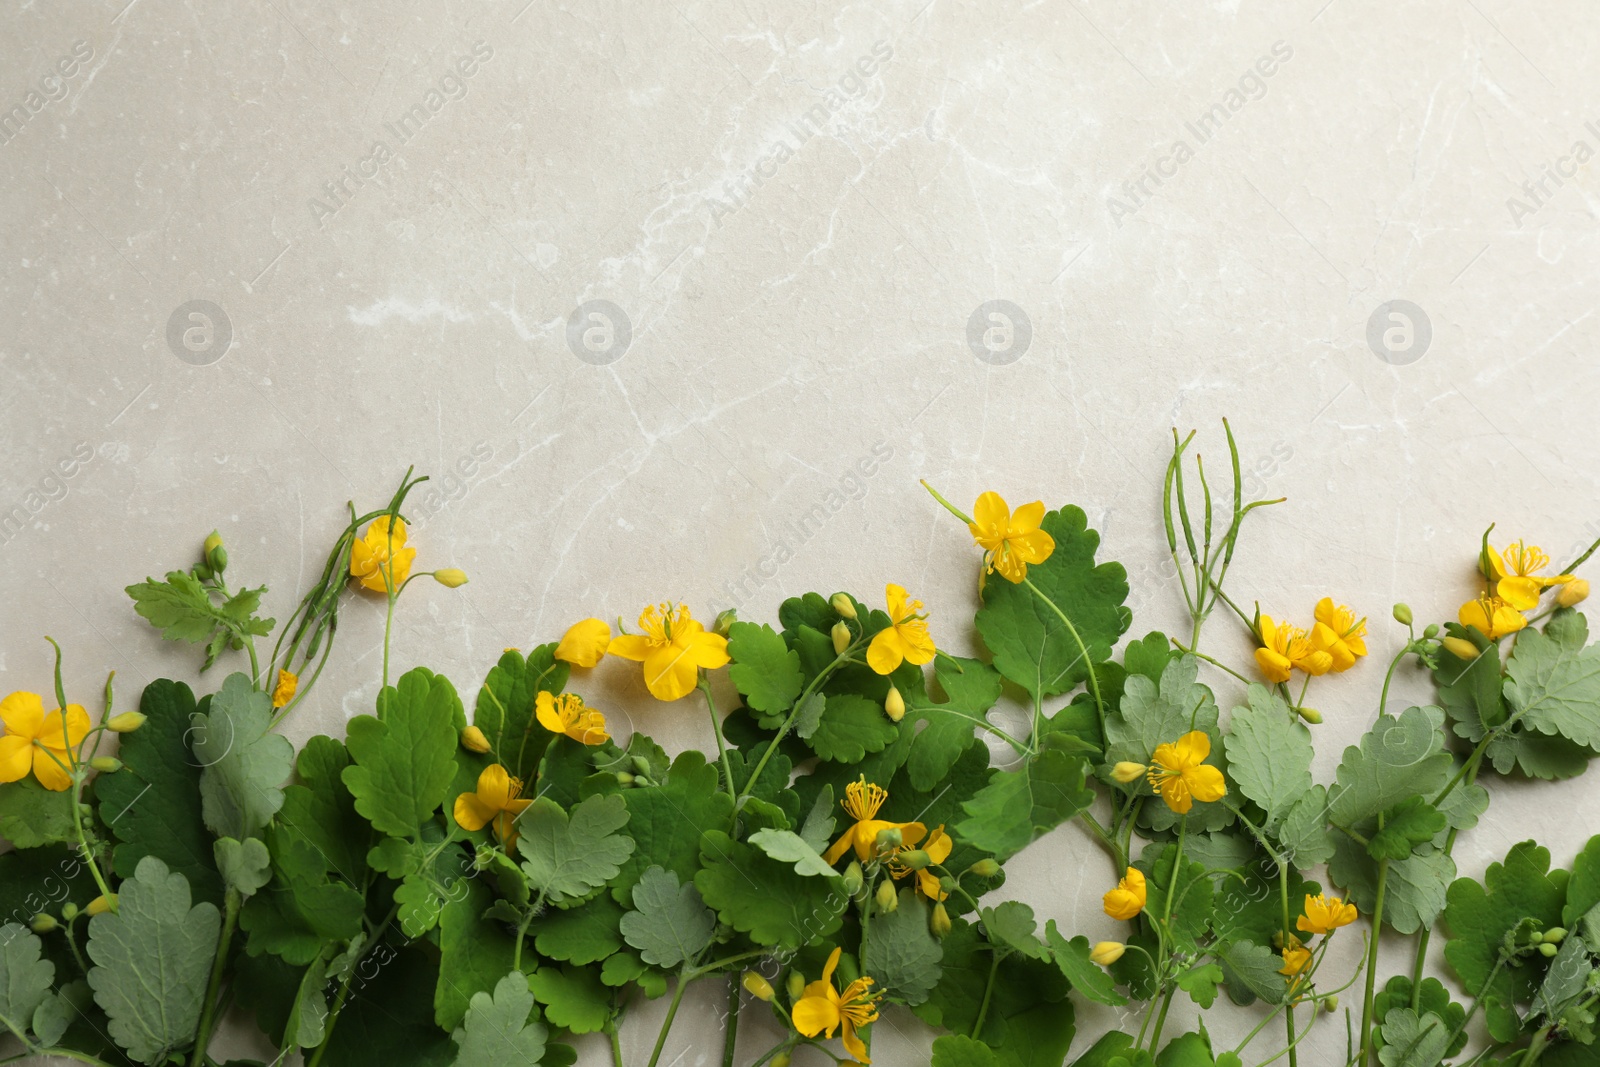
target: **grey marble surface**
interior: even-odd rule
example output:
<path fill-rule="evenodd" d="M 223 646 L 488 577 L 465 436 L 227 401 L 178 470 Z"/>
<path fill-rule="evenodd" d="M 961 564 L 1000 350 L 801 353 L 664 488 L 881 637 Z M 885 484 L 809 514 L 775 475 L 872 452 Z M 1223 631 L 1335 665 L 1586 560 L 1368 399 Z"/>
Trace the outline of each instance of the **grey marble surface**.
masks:
<path fill-rule="evenodd" d="M 502 648 L 553 639 L 575 618 L 625 616 L 662 597 L 769 619 L 787 594 L 903 583 L 927 601 L 941 646 L 971 651 L 975 551 L 917 484 L 926 477 L 962 503 L 984 490 L 1083 506 L 1131 577 L 1136 632 L 1179 625 L 1182 599 L 1166 575 L 1158 505 L 1170 426 L 1201 427 L 1204 455 L 1221 465 L 1220 417 L 1233 419 L 1253 491 L 1290 500 L 1251 521 L 1230 584 L 1269 612 L 1303 616 L 1327 592 L 1373 616 L 1373 660 L 1317 689 L 1321 779 L 1372 718 L 1384 663 L 1403 639 L 1387 609 L 1406 598 L 1424 619 L 1449 617 L 1473 588 L 1472 557 L 1488 523 L 1560 555 L 1597 535 L 1595 150 L 1600 149 L 1600 22 L 1590 5 L 1482 0 L 948 3 L 503 2 L 422 4 L 116 0 L 108 4 L 7 3 L 0 25 L 0 689 L 45 689 L 50 634 L 66 647 L 69 688 L 91 695 L 114 668 L 124 694 L 161 675 L 193 679 L 194 656 L 164 643 L 134 615 L 121 587 L 185 562 L 207 530 L 221 529 L 240 579 L 269 584 L 268 610 L 284 617 L 319 565 L 347 499 L 377 508 L 409 464 L 435 477 L 415 508 L 418 567 L 463 566 L 468 587 L 415 586 L 401 604 L 393 655 L 446 672 L 469 692 Z M 1493 813 L 1457 850 L 1469 873 L 1536 832 L 1564 863 L 1599 822 L 1593 784 L 1497 784 Z M 1009 888 L 1067 929 L 1109 935 L 1098 901 L 1111 873 L 1077 828 L 1064 828 L 1021 856 Z M 384 613 L 371 600 L 351 605 L 331 669 L 286 729 L 298 742 L 372 706 Z M 711 743 L 699 708 L 656 705 L 620 662 L 588 681 L 590 700 L 673 747 Z M 691 995 L 665 1063 L 714 1063 L 716 993 Z M 930 1035 L 904 1012 L 877 1027 L 878 1063 L 922 1063 Z M 664 1004 L 639 1009 L 623 1035 L 630 1064 L 646 1053 Z M 1220 615 L 1205 637 L 1210 652 L 1247 665 L 1249 642 Z M 1344 1028 L 1333 1026 L 1311 1063 L 1339 1061 Z M 1403 668 L 1398 698 L 1428 701 L 1425 680 Z M 237 1018 L 225 1041 L 239 1055 L 261 1047 Z M 770 1029 L 750 1022 L 740 1045 L 754 1057 Z M 1083 1030 L 1117 1022 L 1115 1013 L 1082 1011 Z M 583 1064 L 608 1062 L 601 1042 L 583 1041 Z M 1217 675 L 1219 700 L 1237 701 L 1241 686 Z"/>

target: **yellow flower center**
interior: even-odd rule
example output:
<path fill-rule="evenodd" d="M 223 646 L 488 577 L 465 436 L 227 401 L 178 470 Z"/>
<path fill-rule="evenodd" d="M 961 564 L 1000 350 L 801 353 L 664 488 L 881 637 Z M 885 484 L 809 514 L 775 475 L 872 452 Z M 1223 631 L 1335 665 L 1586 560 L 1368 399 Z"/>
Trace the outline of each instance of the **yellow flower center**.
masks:
<path fill-rule="evenodd" d="M 639 618 L 639 625 L 653 645 L 666 646 L 672 644 L 674 623 L 682 624 L 690 618 L 688 606 L 680 604 L 675 607 L 671 602 L 664 602 L 659 605 L 652 605 L 644 609 Z"/>
<path fill-rule="evenodd" d="M 1510 566 L 1514 575 L 1524 577 L 1529 576 L 1545 568 L 1549 563 L 1549 557 L 1537 546 L 1527 545 L 1519 541 L 1508 545 L 1502 556 Z"/>
<path fill-rule="evenodd" d="M 842 802 L 842 807 L 858 822 L 868 821 L 875 817 L 888 795 L 884 788 L 874 783 L 866 783 L 864 776 L 856 782 L 849 783 L 846 787 L 846 797 Z"/>
<path fill-rule="evenodd" d="M 876 1020 L 879 1016 L 876 1002 L 881 993 L 874 994 L 869 991 L 874 981 L 871 977 L 862 977 L 849 984 L 841 994 L 840 1014 L 857 1027 L 866 1025 Z"/>

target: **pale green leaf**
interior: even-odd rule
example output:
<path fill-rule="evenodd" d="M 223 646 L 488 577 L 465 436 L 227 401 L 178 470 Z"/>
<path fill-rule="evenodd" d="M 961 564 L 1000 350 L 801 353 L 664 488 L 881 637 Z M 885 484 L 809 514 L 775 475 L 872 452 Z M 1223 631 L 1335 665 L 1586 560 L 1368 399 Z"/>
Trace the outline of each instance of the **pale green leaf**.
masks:
<path fill-rule="evenodd" d="M 259 838 L 249 838 L 242 842 L 228 837 L 222 837 L 214 843 L 214 851 L 217 867 L 226 884 L 245 896 L 253 895 L 271 879 L 271 858 L 265 842 Z"/>
<path fill-rule="evenodd" d="M 1201 731 L 1209 735 L 1215 749 L 1218 738 L 1219 712 L 1211 690 L 1197 681 L 1199 662 L 1194 656 L 1184 656 L 1166 663 L 1158 686 L 1143 675 L 1130 675 L 1127 679 L 1120 706 L 1106 716 L 1107 762 L 1127 761 L 1149 764 L 1158 745 L 1174 742 L 1190 731 Z"/>
<path fill-rule="evenodd" d="M 1419 847 L 1432 842 L 1435 836 L 1446 828 L 1446 819 L 1442 814 L 1420 797 L 1413 797 L 1388 810 L 1382 820 L 1382 827 L 1369 840 L 1366 851 L 1375 859 L 1405 860 Z"/>
<path fill-rule="evenodd" d="M 1441 851 L 1429 851 L 1412 855 L 1405 860 L 1388 862 L 1383 922 L 1402 934 L 1410 934 L 1432 923 L 1445 904 L 1447 890 L 1456 872 L 1453 859 Z M 1341 834 L 1334 836 L 1334 855 L 1328 865 L 1330 880 L 1348 891 L 1349 897 L 1365 915 L 1371 915 L 1376 904 L 1378 864 L 1360 844 Z"/>
<path fill-rule="evenodd" d="M 628 807 L 619 795 L 589 797 L 573 807 L 570 816 L 557 804 L 545 798 L 536 799 L 519 819 L 518 849 L 524 860 L 522 867 L 532 887 L 544 894 L 546 902 L 560 906 L 585 899 L 619 873 L 621 866 L 634 851 L 634 840 L 618 832 L 630 821 Z"/>
<path fill-rule="evenodd" d="M 1109 973 L 1090 958 L 1092 947 L 1086 937 L 1080 935 L 1068 940 L 1058 931 L 1055 920 L 1050 920 L 1046 927 L 1046 943 L 1057 966 L 1080 995 L 1098 1003 L 1113 1006 L 1126 1005 L 1127 999 L 1116 991 L 1114 981 Z"/>
<path fill-rule="evenodd" d="M 195 713 L 190 743 L 196 760 L 203 769 L 200 784 L 203 814 L 208 827 L 219 836 L 243 840 L 258 834 L 284 804 L 283 785 L 292 771 L 294 756 L 293 744 L 280 735 L 270 732 L 272 713 L 271 697 L 255 688 L 245 674 L 237 672 L 229 676 L 210 701 L 207 714 Z"/>
<path fill-rule="evenodd" d="M 0 1026 L 9 1025 L 18 1029 L 27 1029 L 36 1011 L 50 993 L 55 974 L 55 965 L 42 958 L 43 947 L 38 937 L 18 923 L 7 923 L 0 927 Z"/>
<path fill-rule="evenodd" d="M 628 944 L 635 948 L 646 963 L 669 969 L 696 958 L 710 943 L 716 924 L 714 916 L 705 906 L 694 884 L 680 885 L 676 875 L 659 867 L 651 867 L 645 871 L 633 890 L 634 910 L 625 914 L 621 921 L 621 931 Z"/>
<path fill-rule="evenodd" d="M 863 952 L 862 970 L 875 979 L 875 990 L 881 989 L 888 998 L 912 1006 L 924 1003 L 941 978 L 942 946 L 930 931 L 930 907 L 921 896 L 908 887 L 899 891 L 897 909 L 886 914 L 880 913 L 874 917 L 869 927 Z"/>
<path fill-rule="evenodd" d="M 1383 1067 L 1436 1067 L 1441 1061 L 1450 1042 L 1451 1030 L 1440 1017 L 1430 1012 L 1420 1015 L 1409 1007 L 1391 1009 L 1387 1014 L 1382 1027 L 1383 1046 L 1378 1053 Z"/>
<path fill-rule="evenodd" d="M 1445 714 L 1438 708 L 1411 707 L 1398 716 L 1380 715 L 1371 729 L 1361 739 L 1360 746 L 1346 747 L 1337 774 L 1337 783 L 1328 791 L 1331 821 L 1351 829 L 1412 796 L 1432 797 L 1441 791 L 1451 774 L 1452 759 L 1445 750 L 1441 726 Z"/>
<path fill-rule="evenodd" d="M 1505 696 L 1514 717 L 1519 717 L 1526 726 L 1548 735 L 1558 735 L 1590 749 L 1600 747 L 1600 645 L 1577 645 L 1531 628 L 1520 633 L 1506 669 Z"/>
<path fill-rule="evenodd" d="M 770 857 L 781 862 L 792 864 L 798 874 L 809 876 L 832 877 L 837 873 L 810 843 L 792 831 L 767 828 L 750 835 L 749 842 L 757 846 Z"/>
<path fill-rule="evenodd" d="M 1312 786 L 1311 766 L 1313 750 L 1308 729 L 1277 694 L 1258 684 L 1252 684 L 1249 689 L 1248 706 L 1235 708 L 1230 721 L 1227 742 L 1227 756 L 1232 779 L 1242 793 L 1266 811 L 1268 825 L 1277 825 Z"/>
<path fill-rule="evenodd" d="M 519 971 L 513 971 L 499 980 L 492 994 L 480 991 L 472 996 L 462 1027 L 454 1030 L 452 1036 L 460 1051 L 455 1063 L 460 1067 L 509 1067 L 513 1065 L 536 1065 L 544 1058 L 548 1031 L 534 1013 L 535 998 L 529 987 L 529 979 Z"/>

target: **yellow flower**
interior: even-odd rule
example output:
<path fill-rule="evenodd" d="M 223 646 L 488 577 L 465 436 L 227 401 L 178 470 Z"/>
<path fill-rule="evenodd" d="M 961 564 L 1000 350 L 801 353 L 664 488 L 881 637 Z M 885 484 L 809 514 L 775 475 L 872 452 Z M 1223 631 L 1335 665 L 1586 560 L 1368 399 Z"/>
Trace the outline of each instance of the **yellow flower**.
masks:
<path fill-rule="evenodd" d="M 714 669 L 729 663 L 726 638 L 706 631 L 702 625 L 693 619 L 687 606 L 665 603 L 648 607 L 639 616 L 639 627 L 646 632 L 640 635 L 623 634 L 609 641 L 607 652 L 642 664 L 647 689 L 659 700 L 668 701 L 678 700 L 696 688 L 699 668 Z"/>
<path fill-rule="evenodd" d="M 478 779 L 475 793 L 461 793 L 456 799 L 454 807 L 454 819 L 464 830 L 477 831 L 492 822 L 495 835 L 507 851 L 514 851 L 517 838 L 516 819 L 531 803 L 531 799 L 521 798 L 522 782 L 509 774 L 503 766 L 495 764 L 484 769 Z"/>
<path fill-rule="evenodd" d="M 272 695 L 272 704 L 274 708 L 283 708 L 294 699 L 298 683 L 298 676 L 294 673 L 287 670 L 279 669 L 276 685 Z"/>
<path fill-rule="evenodd" d="M 869 993 L 874 979 L 863 976 L 850 983 L 842 992 L 836 990 L 832 981 L 842 950 L 836 946 L 830 955 L 820 980 L 806 985 L 802 996 L 794 1005 L 791 1017 L 797 1031 L 807 1037 L 815 1038 L 819 1033 L 831 1038 L 839 1028 L 845 1049 L 861 1064 L 871 1064 L 865 1044 L 856 1034 L 857 1028 L 870 1024 L 878 1018 L 876 1002 L 880 994 Z"/>
<path fill-rule="evenodd" d="M 846 785 L 846 796 L 840 805 L 855 821 L 854 825 L 845 831 L 823 856 L 830 865 L 835 864 L 852 846 L 860 862 L 865 862 L 875 857 L 877 836 L 882 830 L 895 829 L 901 830 L 903 847 L 914 847 L 921 841 L 927 830 L 920 822 L 898 823 L 875 819 L 877 814 L 888 795 L 884 788 L 874 783 L 867 783 L 863 774 L 857 781 Z"/>
<path fill-rule="evenodd" d="M 1494 594 L 1518 611 L 1533 610 L 1538 604 L 1545 587 L 1571 582 L 1572 575 L 1545 577 L 1537 573 L 1549 565 L 1550 559 L 1538 546 L 1528 545 L 1519 540 L 1508 545 L 1503 553 L 1489 546 L 1488 551 Z"/>
<path fill-rule="evenodd" d="M 83 706 L 72 704 L 46 714 L 39 694 L 18 691 L 0 700 L 0 722 L 5 726 L 5 734 L 0 737 L 0 784 L 19 781 L 32 771 L 42 786 L 51 791 L 64 791 L 72 784 L 69 769 L 74 761 L 68 750 L 76 752 L 90 728 L 90 719 Z"/>
<path fill-rule="evenodd" d="M 1147 889 L 1145 875 L 1136 868 L 1128 867 L 1124 878 L 1120 880 L 1116 888 L 1105 893 L 1103 897 L 1103 909 L 1108 916 L 1114 919 L 1126 921 L 1134 918 L 1145 908 L 1147 897 Z"/>
<path fill-rule="evenodd" d="M 941 889 L 939 877 L 928 870 L 926 866 L 943 865 L 953 850 L 953 841 L 944 831 L 944 826 L 940 825 L 928 835 L 926 842 L 920 849 L 928 855 L 928 865 L 915 871 L 891 857 L 890 872 L 893 878 L 897 880 L 912 874 L 916 875 L 917 891 L 935 902 L 947 899 L 948 894 Z M 901 851 L 906 850 L 909 846 L 903 845 Z"/>
<path fill-rule="evenodd" d="M 1314 612 L 1315 622 L 1312 637 L 1314 647 L 1327 652 L 1332 658 L 1332 671 L 1341 672 L 1352 667 L 1357 658 L 1367 656 L 1367 650 L 1364 639 L 1366 635 L 1366 620 L 1357 618 L 1347 606 L 1335 604 L 1331 598 L 1325 596 L 1317 604 Z"/>
<path fill-rule="evenodd" d="M 608 740 L 603 713 L 585 706 L 579 696 L 569 693 L 556 696 L 542 690 L 536 697 L 536 712 L 539 723 L 553 733 L 562 734 L 585 745 L 598 745 Z"/>
<path fill-rule="evenodd" d="M 1126 947 L 1124 943 L 1109 941 L 1095 943 L 1090 952 L 1090 961 L 1107 968 L 1125 955 Z"/>
<path fill-rule="evenodd" d="M 1154 752 L 1148 780 L 1173 812 L 1185 814 L 1191 810 L 1193 798 L 1207 803 L 1219 800 L 1228 792 L 1220 769 L 1202 764 L 1210 752 L 1209 736 L 1200 730 L 1186 734 L 1175 743 L 1162 743 Z"/>
<path fill-rule="evenodd" d="M 1340 898 L 1320 895 L 1314 897 L 1308 894 L 1305 898 L 1303 915 L 1298 918 L 1296 926 L 1302 932 L 1327 935 L 1337 928 L 1353 923 L 1358 916 L 1356 907 Z"/>
<path fill-rule="evenodd" d="M 594 666 L 604 657 L 611 639 L 610 627 L 605 621 L 595 618 L 589 618 L 574 624 L 565 632 L 554 653 L 555 658 L 578 667 L 589 668 Z"/>
<path fill-rule="evenodd" d="M 1299 977 L 1311 961 L 1312 955 L 1311 951 L 1303 947 L 1299 940 L 1291 936 L 1287 947 L 1282 949 L 1283 966 L 1279 969 L 1279 973 L 1292 979 L 1290 984 L 1292 989 L 1300 984 Z"/>
<path fill-rule="evenodd" d="M 1328 651 L 1316 648 L 1302 629 L 1286 624 L 1278 624 L 1269 616 L 1263 615 L 1260 619 L 1260 634 L 1263 646 L 1255 651 L 1255 656 L 1259 669 L 1272 682 L 1287 682 L 1294 667 L 1312 675 L 1323 675 L 1334 667 L 1334 658 Z"/>
<path fill-rule="evenodd" d="M 1458 620 L 1464 626 L 1474 627 L 1490 639 L 1495 640 L 1520 630 L 1527 625 L 1527 618 L 1499 596 L 1484 596 L 1463 604 L 1458 613 Z"/>
<path fill-rule="evenodd" d="M 1129 784 L 1145 776 L 1148 770 L 1147 765 L 1131 761 L 1118 761 L 1112 768 L 1111 775 L 1116 781 L 1122 784 Z"/>
<path fill-rule="evenodd" d="M 1557 600 L 1560 606 L 1570 608 L 1587 599 L 1590 593 L 1590 585 L 1587 580 L 1574 578 L 1571 582 L 1563 584 L 1557 595 Z"/>
<path fill-rule="evenodd" d="M 407 537 L 406 525 L 403 519 L 395 518 L 391 537 L 390 516 L 382 515 L 372 521 L 365 535 L 353 543 L 350 562 L 350 573 L 366 589 L 381 592 L 398 591 L 409 576 L 416 549 L 406 547 Z"/>
<path fill-rule="evenodd" d="M 918 600 L 908 600 L 907 591 L 901 586 L 891 583 L 886 586 L 886 598 L 891 625 L 875 635 L 867 651 L 867 661 L 872 670 L 881 675 L 891 674 L 904 661 L 920 666 L 932 660 L 935 654 L 935 648 L 923 614 L 923 603 Z"/>
<path fill-rule="evenodd" d="M 1054 551 L 1055 543 L 1051 535 L 1039 528 L 1046 511 L 1041 501 L 1023 505 L 1012 514 L 1003 498 L 991 491 L 983 493 L 974 504 L 975 521 L 969 523 L 969 529 L 976 543 L 986 550 L 984 558 L 986 573 L 997 571 L 1011 583 L 1019 583 L 1026 577 L 1027 565 L 1043 563 Z"/>

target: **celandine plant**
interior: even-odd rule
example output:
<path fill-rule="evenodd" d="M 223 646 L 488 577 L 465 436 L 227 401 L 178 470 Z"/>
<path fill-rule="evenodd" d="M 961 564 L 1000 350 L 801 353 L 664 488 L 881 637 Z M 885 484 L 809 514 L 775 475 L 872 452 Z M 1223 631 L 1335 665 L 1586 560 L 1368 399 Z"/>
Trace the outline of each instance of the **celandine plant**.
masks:
<path fill-rule="evenodd" d="M 0 1018 L 19 1060 L 53 1055 L 93 1065 L 205 1064 L 223 1010 L 243 1008 L 280 1051 L 316 1067 L 575 1063 L 568 1035 L 604 1033 L 623 1067 L 619 1025 L 642 999 L 670 997 L 661 1031 L 631 1062 L 658 1067 L 686 987 L 706 979 L 727 989 L 721 1062 L 733 1067 L 740 1010 L 769 1013 L 782 1037 L 742 1067 L 782 1067 L 803 1047 L 842 1063 L 869 1063 L 880 1013 L 907 1009 L 938 1029 L 933 1067 L 1060 1067 L 1075 1037 L 1074 1003 L 1124 1006 L 1125 1028 L 1093 1036 L 1073 1067 L 1263 1067 L 1309 1048 L 1353 1067 L 1595 1066 L 1600 976 L 1600 835 L 1563 869 L 1533 840 L 1517 845 L 1479 881 L 1457 876 L 1452 849 L 1485 815 L 1497 777 L 1570 778 L 1600 751 L 1600 657 L 1577 610 L 1588 585 L 1526 543 L 1475 549 L 1484 590 L 1448 623 L 1417 630 L 1405 604 L 1393 610 L 1408 636 L 1388 667 L 1372 730 L 1344 752 L 1333 782 L 1314 781 L 1311 691 L 1368 657 L 1366 620 L 1327 597 L 1301 626 L 1242 603 L 1224 587 L 1246 516 L 1269 501 L 1244 502 L 1231 430 L 1232 496 L 1216 499 L 1199 458 L 1176 436 L 1165 488 L 1166 533 L 1191 621 L 1188 634 L 1121 641 L 1131 625 L 1124 568 L 1095 558 L 1099 540 L 1079 508 L 1017 507 L 985 492 L 968 515 L 936 495 L 982 549 L 981 659 L 939 650 L 940 616 L 895 583 L 880 598 L 811 594 L 784 602 L 775 625 L 719 616 L 708 629 L 684 604 L 646 606 L 634 631 L 589 618 L 533 651 L 506 650 L 466 706 L 449 680 L 419 666 L 390 682 L 387 625 L 382 687 L 372 712 L 295 752 L 273 728 L 308 695 L 332 649 L 344 596 L 384 596 L 390 622 L 404 589 L 422 575 L 458 587 L 460 570 L 417 571 L 403 516 L 410 474 L 385 509 L 351 517 L 314 586 L 284 626 L 258 616 L 264 589 L 229 587 L 227 550 L 213 533 L 195 567 L 128 587 L 137 611 L 171 639 L 204 645 L 204 670 L 229 653 L 249 660 L 209 695 L 165 679 L 145 687 L 136 710 L 116 710 L 109 678 L 97 720 L 62 691 L 59 651 L 53 699 L 22 691 L 0 700 L 0 833 L 16 847 L 0 857 Z M 1048 830 L 1078 818 L 1104 853 L 1104 911 L 1127 932 L 1096 945 L 1002 894 L 1006 863 Z M 608 659 L 636 662 L 654 699 L 704 705 L 717 747 L 670 756 L 641 732 L 620 745 L 570 684 Z M 1167 1024 L 1179 997 L 1216 1012 L 1223 996 L 1255 1019 L 1233 1048 Z M 1219 607 L 1254 637 L 1256 680 L 1200 650 L 1204 625 Z M 1390 709 L 1388 683 L 1408 658 L 1435 679 L 1437 705 Z M 1007 692 L 1031 707 L 1028 727 L 1011 733 L 986 718 Z M 1245 684 L 1243 703 L 1224 715 L 1202 674 Z M 1334 940 L 1358 940 L 1355 973 L 1327 973 Z M 741 706 L 717 708 L 708 676 L 725 668 Z M 1451 975 L 1427 975 L 1428 945 L 1438 930 Z M 1016 753 L 1006 770 L 992 767 L 980 730 Z M 1379 953 L 1383 928 L 1410 947 Z"/>

